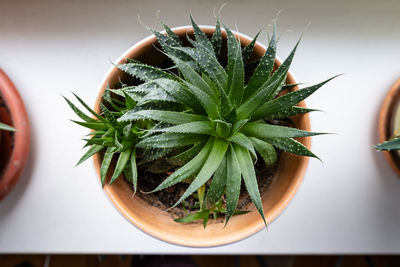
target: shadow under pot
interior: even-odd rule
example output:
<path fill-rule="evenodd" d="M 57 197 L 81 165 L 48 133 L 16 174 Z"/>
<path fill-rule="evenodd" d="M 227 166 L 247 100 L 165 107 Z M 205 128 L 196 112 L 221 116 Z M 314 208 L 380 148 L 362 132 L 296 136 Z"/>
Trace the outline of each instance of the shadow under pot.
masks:
<path fill-rule="evenodd" d="M 114 205 L 124 217 L 139 229 L 159 239 L 175 244 L 193 247 L 204 247 L 224 245 L 243 239 L 265 228 L 265 224 L 254 206 L 250 203 L 244 203 L 244 208 L 250 212 L 232 217 L 228 224 L 224 228 L 224 220 L 215 220 L 211 219 L 205 230 L 201 222 L 197 223 L 180 224 L 174 221 L 177 215 L 172 212 L 162 212 L 169 207 L 164 207 L 154 199 L 149 199 L 147 195 L 141 194 L 140 190 L 133 196 L 132 186 L 123 179 L 117 179 L 111 186 L 106 183 L 104 191 Z M 286 207 L 297 191 L 303 179 L 308 163 L 308 157 L 303 157 L 281 152 L 278 162 L 270 177 L 260 177 L 268 181 L 266 186 L 260 186 L 263 208 L 267 223 L 271 223 Z M 131 48 L 120 57 L 117 64 L 126 63 L 127 58 L 139 61 L 153 66 L 168 67 L 165 63 L 167 59 L 159 50 L 159 45 L 155 37 L 151 36 L 143 40 Z M 105 77 L 100 87 L 97 100 L 94 109 L 97 113 L 101 113 L 100 102 L 108 85 L 112 86 L 116 85 L 121 81 L 127 84 L 138 82 L 114 66 Z M 294 126 L 299 129 L 309 131 L 311 128 L 308 114 L 293 117 Z M 193 28 L 188 26 L 174 29 L 175 33 L 184 43 L 187 35 L 193 38 Z M 256 42 L 253 54 L 253 59 L 261 58 L 267 49 L 263 46 Z M 97 153 L 93 159 L 99 178 L 103 153 Z M 222 57 L 227 54 L 227 41 L 225 32 L 223 32 L 223 40 L 221 53 Z M 248 45 L 251 41 L 248 37 L 236 33 L 236 37 L 240 36 L 242 46 Z M 298 138 L 301 143 L 310 149 L 311 145 L 311 139 Z M 214 31 L 214 27 L 202 27 L 203 31 L 210 37 Z M 290 72 L 286 79 L 286 84 L 297 84 Z M 280 66 L 281 62 L 276 59 L 275 67 Z M 305 102 L 300 102 L 299 107 L 306 107 Z M 138 179 L 140 186 L 141 175 L 140 171 Z M 297 86 L 291 90 L 298 90 Z"/>
<path fill-rule="evenodd" d="M 8 125 L 14 128 L 16 131 L 0 131 L 0 201 L 10 192 L 17 182 L 27 161 L 30 147 L 30 129 L 28 117 L 24 104 L 17 90 L 12 82 L 2 69 L 0 69 L 0 122 Z"/>

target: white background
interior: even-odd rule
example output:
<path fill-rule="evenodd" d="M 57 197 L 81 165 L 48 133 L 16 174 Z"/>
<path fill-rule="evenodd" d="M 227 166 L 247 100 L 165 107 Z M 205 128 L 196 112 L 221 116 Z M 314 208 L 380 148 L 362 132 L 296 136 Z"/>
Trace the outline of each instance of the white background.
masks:
<path fill-rule="evenodd" d="M 222 5 L 222 1 L 117 1 L 2 1 L 0 3 L 0 65 L 11 77 L 25 101 L 32 125 L 32 150 L 29 163 L 19 183 L 10 195 L 0 203 L 0 252 L 47 253 L 184 253 L 222 254 L 247 253 L 400 253 L 400 180 L 390 169 L 380 153 L 374 151 L 372 145 L 377 143 L 377 116 L 383 98 L 400 73 L 400 1 L 352 1 L 348 0 L 330 1 L 229 1 L 222 14 L 222 20 L 228 26 L 251 36 L 267 26 L 280 10 L 278 28 L 281 36 L 278 49 L 279 57 L 285 58 L 302 32 L 306 32 L 291 69 L 299 82 L 316 83 L 338 73 L 346 73 L 325 86 L 306 101 L 310 107 L 325 110 L 311 115 L 312 130 L 332 132 L 337 134 L 313 137 L 313 150 L 324 162 L 311 159 L 303 184 L 288 208 L 270 227 L 247 239 L 228 246 L 205 249 L 184 248 L 159 241 L 135 228 L 120 215 L 101 191 L 91 160 L 78 167 L 73 167 L 82 153 L 80 138 L 87 132 L 69 121 L 76 118 L 62 98 L 61 94 L 71 97 L 71 90 L 90 103 L 94 103 L 99 83 L 113 61 L 129 47 L 149 35 L 136 19 L 139 13 L 144 22 L 160 29 L 155 14 L 159 9 L 161 18 L 171 26 L 189 25 L 189 11 L 199 24 L 214 24 L 213 8 Z M 260 40 L 265 43 L 267 38 L 264 30 Z"/>

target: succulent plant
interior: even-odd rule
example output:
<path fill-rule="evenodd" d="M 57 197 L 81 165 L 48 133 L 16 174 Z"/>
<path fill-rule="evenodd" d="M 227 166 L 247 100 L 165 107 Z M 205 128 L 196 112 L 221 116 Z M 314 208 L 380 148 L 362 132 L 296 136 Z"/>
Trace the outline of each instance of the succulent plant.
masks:
<path fill-rule="evenodd" d="M 128 110 L 118 119 L 118 123 L 135 123 L 148 120 L 157 123 L 157 126 L 147 131 L 136 144 L 137 148 L 153 151 L 165 150 L 165 154 L 159 155 L 178 167 L 159 186 L 149 193 L 165 189 L 181 182 L 189 182 L 188 188 L 173 207 L 180 204 L 191 195 L 196 194 L 199 201 L 199 211 L 177 221 L 185 222 L 201 219 L 207 223 L 209 213 L 214 211 L 220 200 L 224 199 L 226 208 L 219 211 L 226 214 L 226 224 L 236 211 L 242 180 L 253 203 L 266 223 L 257 182 L 254 163 L 260 156 L 268 167 L 273 165 L 277 158 L 276 149 L 303 156 L 317 157 L 295 138 L 322 134 L 273 124 L 270 120 L 284 120 L 292 116 L 307 113 L 314 110 L 295 106 L 333 78 L 312 86 L 280 95 L 280 91 L 296 86 L 286 84 L 286 78 L 297 47 L 298 43 L 284 62 L 275 70 L 276 46 L 277 42 L 275 27 L 267 50 L 260 60 L 249 62 L 258 35 L 244 48 L 229 28 L 224 27 L 227 35 L 227 65 L 222 64 L 224 55 L 220 56 L 222 41 L 220 22 L 218 18 L 214 34 L 210 39 L 191 18 L 194 35 L 194 40 L 187 36 L 191 46 L 186 48 L 171 29 L 163 23 L 165 34 L 149 29 L 157 38 L 163 53 L 172 61 L 175 69 L 162 69 L 131 60 L 116 67 L 142 81 L 140 85 L 121 90 L 127 95 L 147 89 L 155 90 L 151 97 L 160 100 L 167 98 L 169 102 L 179 105 L 178 109 L 171 109 L 167 106 L 156 105 Z"/>
<path fill-rule="evenodd" d="M 12 127 L 6 124 L 0 122 L 0 130 L 9 131 L 16 131 L 15 128 Z"/>
<path fill-rule="evenodd" d="M 124 94 L 123 101 L 111 97 L 110 90 L 107 88 L 103 96 L 102 102 L 100 103 L 102 114 L 98 114 L 94 111 L 80 98 L 76 94 L 75 96 L 82 105 L 93 117 L 88 116 L 70 101 L 64 97 L 67 102 L 72 109 L 83 121 L 72 121 L 93 131 L 89 134 L 90 138 L 82 139 L 86 142 L 85 147 L 89 146 L 90 148 L 81 158 L 78 162 L 77 166 L 95 154 L 105 150 L 101 166 L 100 175 L 102 184 L 104 187 L 106 175 L 115 154 L 118 159 L 114 171 L 110 180 L 110 185 L 123 173 L 125 178 L 133 184 L 134 193 L 137 189 L 136 145 L 139 135 L 143 135 L 143 129 L 152 123 L 148 121 L 144 122 L 120 122 L 116 120 L 127 111 L 130 110 L 136 106 L 136 101 L 126 94 Z M 112 107 L 113 111 L 109 110 L 106 105 Z"/>

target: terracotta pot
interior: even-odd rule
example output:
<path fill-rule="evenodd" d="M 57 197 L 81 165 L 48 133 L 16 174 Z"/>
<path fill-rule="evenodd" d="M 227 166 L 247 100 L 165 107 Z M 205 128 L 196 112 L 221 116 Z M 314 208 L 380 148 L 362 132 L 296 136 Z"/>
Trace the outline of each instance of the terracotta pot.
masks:
<path fill-rule="evenodd" d="M 105 185 L 104 190 L 111 201 L 124 217 L 141 230 L 159 239 L 175 244 L 194 247 L 203 247 L 223 245 L 243 239 L 259 231 L 265 227 L 260 215 L 252 204 L 247 208 L 252 211 L 243 215 L 233 216 L 227 226 L 224 229 L 224 223 L 211 221 L 204 230 L 202 224 L 182 224 L 174 222 L 169 214 L 149 205 L 147 202 L 136 196 L 132 198 L 132 187 L 122 179 L 118 179 L 112 186 Z M 282 153 L 278 169 L 278 178 L 273 180 L 270 185 L 266 188 L 262 198 L 265 215 L 268 223 L 272 222 L 286 207 L 296 192 L 302 181 L 308 162 L 308 158 Z M 166 59 L 152 46 L 158 43 L 155 37 L 150 36 L 132 47 L 119 58 L 118 63 L 124 63 L 126 58 L 136 59 L 151 65 L 158 65 Z M 103 94 L 107 84 L 113 85 L 117 83 L 120 77 L 125 80 L 127 75 L 113 66 L 109 71 L 100 87 L 97 101 L 95 105 L 95 111 L 100 112 L 99 102 Z M 294 119 L 296 125 L 299 129 L 310 130 L 309 116 L 305 115 Z M 192 28 L 188 26 L 174 29 L 174 32 L 184 40 L 186 34 L 193 35 Z M 254 57 L 261 57 L 265 51 L 265 47 L 256 43 Z M 97 154 L 94 158 L 94 163 L 99 175 L 101 162 L 101 155 Z M 214 31 L 214 27 L 201 27 L 209 37 Z M 247 45 L 251 40 L 243 35 L 239 35 L 243 45 Z M 311 139 L 300 139 L 302 143 L 310 149 Z M 224 41 L 221 55 L 226 54 L 226 37 L 224 34 Z M 287 82 L 291 84 L 296 83 L 292 75 L 288 75 Z M 300 103 L 300 106 L 305 107 L 305 103 Z M 276 65 L 280 65 L 280 61 L 276 61 Z"/>
<path fill-rule="evenodd" d="M 0 69 L 0 121 L 12 126 L 16 129 L 16 132 L 9 132 L 3 131 L 0 146 L 0 200 L 6 196 L 16 183 L 24 167 L 28 157 L 30 146 L 30 129 L 28 117 L 24 104 L 17 90 L 7 75 Z"/>
<path fill-rule="evenodd" d="M 391 88 L 385 98 L 381 107 L 378 124 L 379 144 L 387 140 L 392 136 L 393 132 L 393 122 L 396 110 L 399 104 L 400 100 L 400 78 Z M 382 153 L 391 167 L 396 173 L 396 174 L 400 176 L 400 154 L 396 151 L 381 151 L 378 153 Z"/>

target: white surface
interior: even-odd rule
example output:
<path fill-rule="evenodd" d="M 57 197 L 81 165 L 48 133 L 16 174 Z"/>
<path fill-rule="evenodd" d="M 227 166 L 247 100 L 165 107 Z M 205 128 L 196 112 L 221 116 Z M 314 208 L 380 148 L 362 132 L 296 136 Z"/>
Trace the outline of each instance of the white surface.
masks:
<path fill-rule="evenodd" d="M 376 131 L 378 110 L 387 91 L 398 77 L 400 67 L 400 1 L 288 1 L 231 1 L 222 13 L 223 22 L 234 29 L 236 23 L 240 31 L 253 37 L 260 28 L 267 25 L 279 10 L 284 9 L 279 18 L 278 26 L 281 37 L 278 53 L 284 59 L 306 26 L 310 22 L 292 67 L 299 82 L 315 83 L 335 74 L 346 73 L 325 86 L 307 101 L 308 106 L 326 111 L 311 115 L 313 129 L 337 134 L 313 137 L 313 151 L 323 159 L 323 164 L 316 160 L 311 160 L 302 186 L 288 208 L 270 227 L 247 239 L 228 246 L 205 249 L 179 247 L 157 240 L 133 227 L 114 208 L 101 191 L 91 160 L 76 169 L 74 165 L 82 153 L 80 137 L 87 132 L 67 120 L 75 117 L 60 95 L 71 96 L 71 90 L 93 104 L 99 83 L 110 66 L 109 59 L 114 60 L 130 46 L 148 35 L 136 19 L 138 13 L 146 24 L 157 26 L 156 11 L 161 9 L 161 17 L 171 26 L 187 25 L 190 11 L 199 24 L 214 24 L 212 10 L 223 2 L 215 1 L 63 1 L 4 1 L 0 1 L 0 65 L 10 75 L 25 101 L 32 124 L 32 150 L 28 167 L 16 188 L 0 205 L 0 253 L 202 253 L 206 254 L 263 253 L 400 253 L 400 180 L 390 169 L 381 155 L 370 147 L 378 141 Z M 260 39 L 264 43 L 267 39 L 264 33 Z"/>

